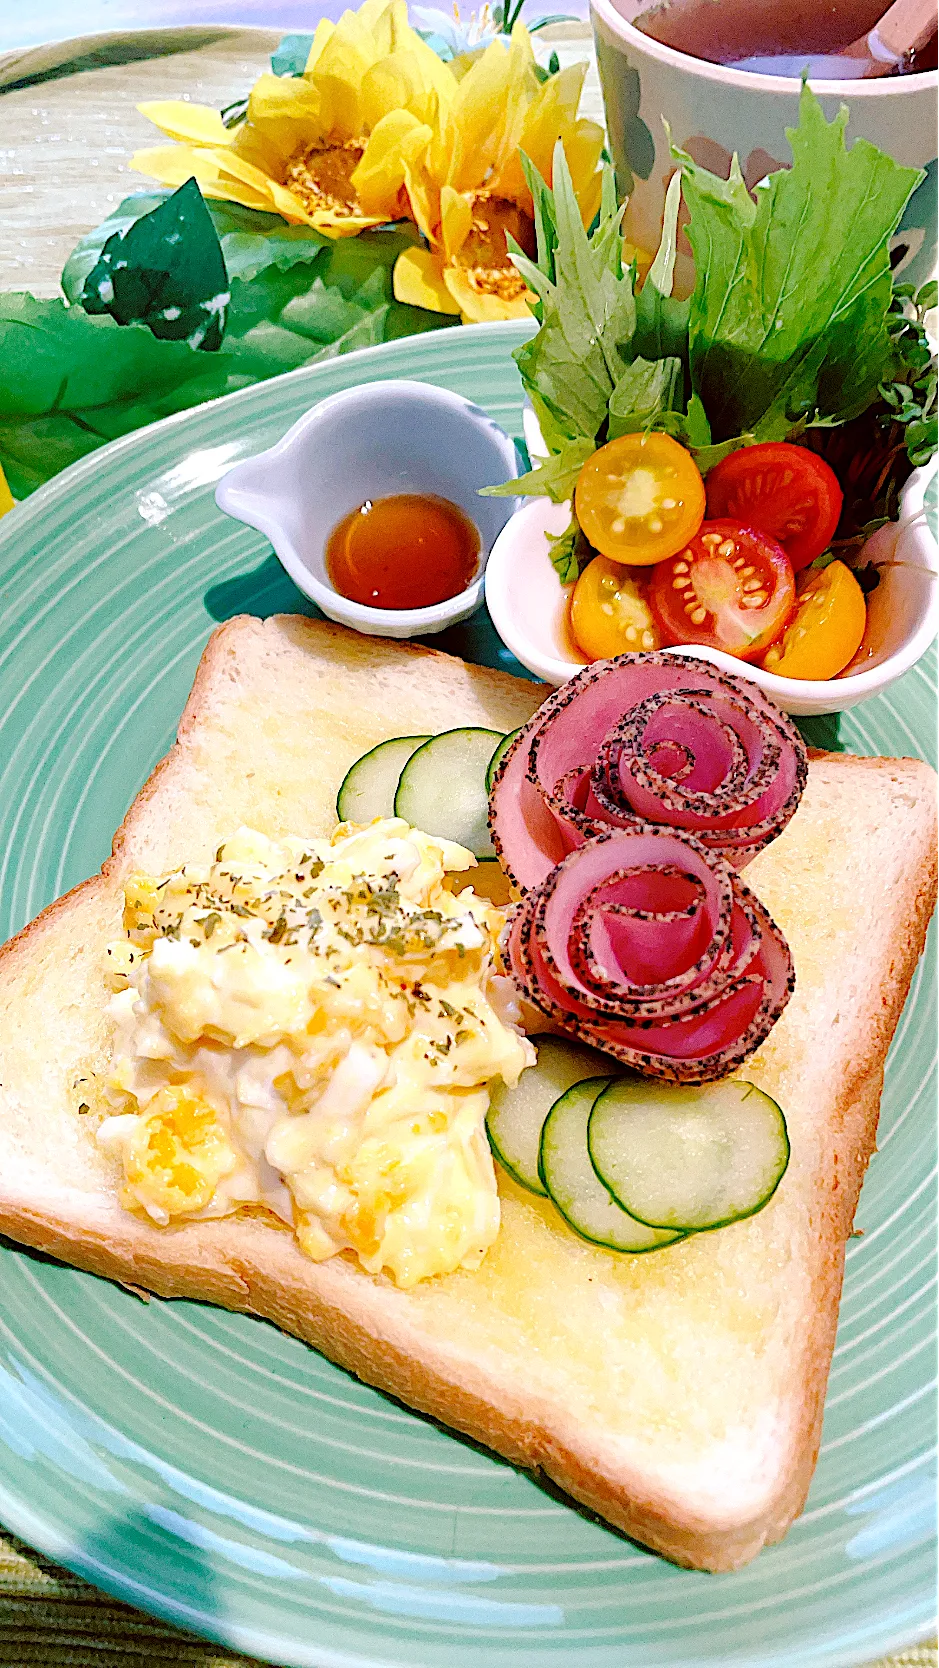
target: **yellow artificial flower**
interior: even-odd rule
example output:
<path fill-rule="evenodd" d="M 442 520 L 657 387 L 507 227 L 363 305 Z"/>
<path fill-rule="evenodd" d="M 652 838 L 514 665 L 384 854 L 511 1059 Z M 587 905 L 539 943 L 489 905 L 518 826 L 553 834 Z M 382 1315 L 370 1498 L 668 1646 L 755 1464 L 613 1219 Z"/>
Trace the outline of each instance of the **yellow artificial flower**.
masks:
<path fill-rule="evenodd" d="M 529 317 L 526 286 L 507 255 L 506 232 L 530 255 L 535 255 L 533 207 L 518 155 L 523 150 L 550 185 L 555 142 L 562 140 L 585 225 L 589 225 L 599 208 L 601 184 L 599 166 L 604 134 L 598 125 L 576 116 L 587 65 L 572 66 L 541 82 L 527 29 L 517 23 L 508 46 L 496 39 L 461 76 L 448 108 L 429 139 L 412 132 L 404 142 L 405 181 L 412 214 L 430 247 L 405 251 L 394 266 L 394 289 L 397 300 L 441 312 L 461 315 L 465 322 Z"/>
<path fill-rule="evenodd" d="M 15 501 L 6 479 L 2 466 L 0 464 L 0 516 L 4 515 L 15 507 Z"/>
<path fill-rule="evenodd" d="M 215 110 L 179 101 L 143 104 L 139 109 L 176 144 L 137 152 L 130 166 L 175 187 L 194 175 L 205 195 L 277 213 L 290 223 L 311 225 L 328 237 L 343 237 L 408 215 L 403 158 L 409 148 L 426 146 L 456 90 L 456 78 L 408 24 L 406 0 L 366 0 L 358 12 L 346 12 L 337 24 L 325 19 L 318 25 L 302 77 L 262 75 L 251 91 L 245 122 L 228 131 Z"/>

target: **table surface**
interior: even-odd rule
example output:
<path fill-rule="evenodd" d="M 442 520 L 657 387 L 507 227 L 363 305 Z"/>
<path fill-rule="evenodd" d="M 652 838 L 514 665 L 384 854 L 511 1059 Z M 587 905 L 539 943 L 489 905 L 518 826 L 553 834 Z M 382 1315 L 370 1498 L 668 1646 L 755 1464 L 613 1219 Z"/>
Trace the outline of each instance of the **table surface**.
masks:
<path fill-rule="evenodd" d="M 284 30 L 313 27 L 317 16 L 339 14 L 343 0 L 89 0 L 81 6 L 82 40 L 61 44 L 76 15 L 73 0 L 37 0 L 28 8 L 0 2 L 0 289 L 28 288 L 36 295 L 56 295 L 61 266 L 82 233 L 105 218 L 123 198 L 145 183 L 128 169 L 131 152 L 152 141 L 153 130 L 134 107 L 144 99 L 184 95 L 219 107 L 250 87 Z M 248 1663 L 113 1600 L 10 1537 L 0 1536 L 0 1664 L 15 1668 L 128 1668 L 171 1663 L 213 1668 Z M 563 64 L 592 56 L 588 25 L 555 28 L 542 48 L 557 50 Z M 889 1658 L 889 1668 L 938 1668 L 934 1643 Z M 585 113 L 603 120 L 596 65 L 592 60 L 583 105 Z M 584 15 L 587 0 L 565 0 L 564 10 Z M 189 27 L 167 36 L 158 29 L 183 23 Z"/>

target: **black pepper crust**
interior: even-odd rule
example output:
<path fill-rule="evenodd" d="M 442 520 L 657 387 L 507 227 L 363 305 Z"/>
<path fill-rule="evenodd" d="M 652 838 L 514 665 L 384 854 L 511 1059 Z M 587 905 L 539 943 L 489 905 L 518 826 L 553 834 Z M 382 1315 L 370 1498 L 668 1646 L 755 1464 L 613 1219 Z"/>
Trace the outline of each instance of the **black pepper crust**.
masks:
<path fill-rule="evenodd" d="M 796 810 L 807 780 L 807 752 L 792 722 L 744 678 L 722 672 L 691 656 L 655 652 L 593 663 L 548 697 L 503 756 L 494 780 L 490 800 L 490 829 L 498 859 L 514 884 L 523 892 L 497 824 L 500 789 L 520 750 L 525 749 L 524 784 L 539 796 L 572 850 L 520 901 L 507 934 L 507 960 L 528 1001 L 561 1029 L 588 1042 L 645 1075 L 676 1082 L 708 1082 L 727 1075 L 758 1047 L 782 1013 L 796 981 L 785 937 L 736 871 L 780 834 Z M 655 835 L 667 832 L 689 846 L 708 866 L 718 886 L 719 905 L 710 944 L 687 973 L 656 987 L 614 986 L 597 965 L 590 943 L 590 922 L 613 875 L 591 890 L 574 913 L 567 950 L 577 987 L 560 967 L 545 928 L 547 906 L 559 879 L 584 845 L 634 832 Z M 554 719 L 600 679 L 633 663 L 686 673 L 688 682 L 644 697 L 626 709 L 589 758 L 546 786 L 539 773 L 541 745 Z M 763 999 L 745 1031 L 733 1044 L 702 1059 L 682 1059 L 638 1048 L 621 1032 L 687 1026 L 756 981 L 763 986 Z M 644 734 L 650 720 L 666 704 L 693 711 L 719 730 L 731 756 L 730 770 L 713 792 L 681 790 L 694 765 L 694 748 L 664 736 L 645 747 Z M 710 815 L 717 820 L 741 814 L 767 792 L 779 770 L 785 749 L 795 758 L 793 786 L 777 812 L 748 827 L 679 829 L 667 821 L 651 823 L 633 809 L 623 788 L 621 770 L 675 815 Z M 776 981 L 751 968 L 769 939 L 783 958 L 785 977 L 774 995 Z M 752 773 L 746 746 L 727 715 L 727 707 L 760 734 L 761 755 Z M 683 755 L 677 770 L 665 777 L 649 757 L 666 745 Z M 743 912 L 750 933 L 741 951 L 733 949 L 734 908 Z M 719 694 L 724 712 L 716 713 L 710 704 Z"/>
<path fill-rule="evenodd" d="M 671 1082 L 702 1083 L 723 1077 L 740 1065 L 764 1040 L 787 1004 L 796 983 L 787 942 L 758 899 L 729 865 L 683 834 L 669 829 L 669 835 L 688 845 L 729 882 L 732 902 L 744 912 L 752 935 L 743 952 L 735 958 L 730 933 L 730 913 L 726 917 L 725 935 L 705 984 L 675 1005 L 668 1001 L 669 986 L 662 985 L 658 1001 L 651 995 L 642 999 L 591 997 L 565 980 L 549 944 L 544 921 L 546 904 L 560 874 L 582 856 L 581 849 L 569 854 L 540 887 L 530 890 L 516 907 L 508 935 L 508 960 L 513 974 L 528 1001 L 564 1032 L 588 1042 L 644 1075 Z M 679 1028 L 697 1021 L 750 985 L 762 985 L 763 997 L 746 1030 L 731 1044 L 702 1058 L 686 1059 L 641 1049 L 620 1033 L 662 1028 Z M 774 994 L 773 981 L 758 970 L 749 971 L 765 940 L 771 937 L 784 961 L 785 979 Z M 545 966 L 569 1005 L 557 999 L 546 986 L 541 967 Z M 618 840 L 618 831 L 610 831 L 590 845 Z M 645 832 L 654 836 L 664 832 L 648 824 Z M 724 966 L 718 971 L 717 962 L 723 951 Z M 662 995 L 669 1005 L 663 1013 Z"/>
<path fill-rule="evenodd" d="M 782 807 L 761 822 L 749 827 L 693 830 L 698 838 L 742 866 L 780 834 L 796 810 L 807 780 L 807 753 L 800 734 L 789 718 L 743 677 L 722 672 L 693 656 L 657 652 L 592 663 L 547 698 L 500 761 L 490 796 L 490 832 L 499 861 L 513 883 L 522 889 L 498 827 L 499 789 L 511 761 L 522 747 L 528 748 L 525 782 L 540 796 L 557 822 L 578 841 L 596 836 L 606 826 L 633 828 L 640 822 L 616 779 L 623 754 L 632 759 L 633 778 L 673 813 L 706 814 L 710 808 L 716 818 L 737 814 L 762 796 L 776 774 L 784 747 L 795 755 L 794 784 Z M 672 674 L 677 666 L 688 675 L 688 685 L 648 696 L 627 709 L 596 750 L 593 757 L 547 787 L 538 775 L 541 743 L 553 719 L 600 678 L 631 665 L 658 666 Z M 666 703 L 692 708 L 721 728 L 735 761 L 724 782 L 710 794 L 677 792 L 694 764 L 684 743 L 669 743 L 685 753 L 685 763 L 670 777 L 661 776 L 644 758 L 641 733 L 649 718 Z M 707 707 L 717 693 L 763 736 L 762 756 L 755 771 L 747 778 L 746 751 L 731 726 Z M 593 798 L 605 814 L 601 819 L 571 802 L 570 782 L 590 769 Z"/>
<path fill-rule="evenodd" d="M 616 1007 L 634 1007 L 638 1013 L 645 1003 L 654 1004 L 657 1015 L 675 1014 L 697 1008 L 722 988 L 732 968 L 739 972 L 759 949 L 758 930 L 744 905 L 755 943 L 747 946 L 747 955 L 735 957 L 731 929 L 735 899 L 732 878 L 719 875 L 719 905 L 708 945 L 699 958 L 683 973 L 657 984 L 631 985 L 632 993 L 617 1000 Z M 657 913 L 599 901 L 596 894 L 629 871 L 620 871 L 589 893 L 574 913 L 568 951 L 575 976 L 604 1000 L 603 993 L 610 989 L 610 979 L 597 964 L 590 941 L 592 917 L 596 909 L 634 919 L 667 922 L 684 919 L 689 921 L 705 907 L 706 896 L 703 884 L 697 881 L 697 897 L 685 910 Z M 560 983 L 585 1003 L 588 999 L 563 979 L 553 963 L 552 970 Z M 682 874 L 675 865 L 649 865 L 666 874 Z"/>
<path fill-rule="evenodd" d="M 670 991 L 678 995 L 675 982 L 664 982 L 653 987 L 655 995 L 644 996 L 608 995 L 592 1000 L 573 985 L 563 972 L 552 949 L 546 921 L 547 908 L 560 879 L 581 856 L 584 848 L 578 848 L 553 870 L 538 889 L 531 924 L 541 960 L 546 964 L 553 979 L 575 1001 L 599 1015 L 604 1014 L 613 1020 L 631 1022 L 631 1014 L 636 1013 L 636 1023 L 667 1023 L 669 1015 L 689 1007 L 699 1011 L 708 1005 L 709 992 L 696 993 L 687 1004 L 679 999 L 674 1007 L 668 1001 Z M 666 835 L 685 845 L 713 875 L 718 896 L 718 910 L 710 945 L 701 959 L 722 991 L 726 982 L 725 973 L 734 955 L 731 933 L 734 899 L 733 876 L 729 866 L 718 860 L 693 838 L 686 839 L 674 830 L 646 824 L 639 829 L 642 834 L 653 839 Z M 595 893 L 634 870 L 631 865 L 614 872 L 589 893 L 575 915 L 571 930 Z M 621 839 L 622 830 L 608 830 L 589 843 L 594 848 Z M 610 993 L 610 980 L 601 976 L 603 990 Z M 688 976 L 683 974 L 680 985 L 685 985 Z M 695 878 L 693 870 L 688 870 L 689 878 Z"/>

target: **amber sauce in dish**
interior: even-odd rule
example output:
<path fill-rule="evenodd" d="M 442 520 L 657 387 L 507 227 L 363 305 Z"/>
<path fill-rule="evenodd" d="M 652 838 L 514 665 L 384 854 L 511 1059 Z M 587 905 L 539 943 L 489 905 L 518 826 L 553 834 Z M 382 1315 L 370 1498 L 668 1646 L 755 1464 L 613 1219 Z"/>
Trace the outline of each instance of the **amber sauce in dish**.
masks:
<path fill-rule="evenodd" d="M 327 539 L 325 556 L 328 578 L 338 593 L 350 600 L 372 607 L 396 610 L 418 609 L 448 600 L 464 591 L 477 573 L 481 543 L 478 529 L 461 508 L 445 498 L 429 494 L 399 494 L 364 502 L 339 522 Z"/>

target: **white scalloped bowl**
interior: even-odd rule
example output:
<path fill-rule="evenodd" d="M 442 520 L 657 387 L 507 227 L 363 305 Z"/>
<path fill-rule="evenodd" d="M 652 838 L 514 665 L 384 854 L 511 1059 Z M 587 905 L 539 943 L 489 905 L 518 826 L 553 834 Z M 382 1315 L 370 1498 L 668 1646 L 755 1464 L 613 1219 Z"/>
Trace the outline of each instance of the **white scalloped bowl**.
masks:
<path fill-rule="evenodd" d="M 836 679 L 811 681 L 781 677 L 716 650 L 690 645 L 674 652 L 690 654 L 757 683 L 783 710 L 797 716 L 816 716 L 846 710 L 887 689 L 919 660 L 939 631 L 939 547 L 923 500 L 938 463 L 935 459 L 927 468 L 915 471 L 902 492 L 900 521 L 881 528 L 865 545 L 866 559 L 881 570 L 880 583 L 867 599 L 867 625 L 862 645 L 850 667 Z M 545 499 L 533 499 L 514 514 L 492 547 L 486 573 L 486 603 L 497 633 L 516 658 L 534 675 L 556 686 L 565 682 L 585 664 L 571 637 L 567 619 L 568 595 L 551 564 L 547 534 L 559 535 L 569 523 L 569 505 L 555 506 Z M 544 448 L 526 411 L 526 438 L 533 456 Z"/>

